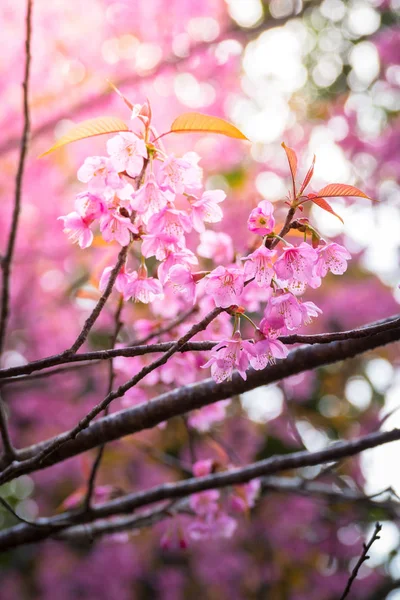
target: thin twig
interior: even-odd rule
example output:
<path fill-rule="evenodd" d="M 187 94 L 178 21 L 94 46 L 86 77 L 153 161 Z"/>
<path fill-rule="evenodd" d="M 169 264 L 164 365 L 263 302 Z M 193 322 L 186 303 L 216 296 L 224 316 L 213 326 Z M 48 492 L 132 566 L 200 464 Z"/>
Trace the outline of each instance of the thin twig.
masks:
<path fill-rule="evenodd" d="M 189 317 L 193 314 L 198 311 L 198 307 L 194 305 L 194 307 L 187 311 L 167 325 L 158 328 L 144 337 L 138 340 L 133 340 L 126 345 L 132 347 L 147 344 L 150 340 L 154 338 L 170 332 L 175 328 L 184 322 Z"/>
<path fill-rule="evenodd" d="M 100 466 L 104 452 L 106 444 L 102 444 L 98 450 L 97 455 L 93 464 L 88 481 L 88 487 L 86 496 L 83 505 L 85 511 L 90 511 L 92 498 L 95 484 L 96 476 Z M 121 316 L 123 305 L 123 296 L 121 295 L 119 300 L 117 309 L 114 316 L 114 323 L 115 325 L 113 334 L 111 337 L 111 348 L 114 348 L 122 325 Z M 107 395 L 111 393 L 115 377 L 113 359 L 111 358 L 109 362 L 109 371 L 107 391 Z M 107 416 L 109 411 L 109 406 L 107 406 L 104 411 L 104 416 Z"/>
<path fill-rule="evenodd" d="M 102 350 L 77 354 L 62 353 L 27 363 L 20 366 L 0 369 L 0 384 L 5 381 L 10 382 L 11 378 L 31 373 L 55 366 L 77 362 L 100 360 L 107 360 L 115 356 L 133 357 L 153 353 L 166 352 L 176 343 L 172 341 L 148 345 L 130 346 L 123 348 Z M 287 344 L 329 344 L 336 341 L 355 340 L 369 337 L 384 332 L 400 328 L 400 317 L 396 315 L 384 320 L 369 324 L 362 327 L 341 332 L 306 335 L 297 335 L 281 336 L 279 340 Z M 201 342 L 190 342 L 181 347 L 179 352 L 209 351 L 219 343 L 215 341 L 203 341 Z M 21 376 L 18 381 L 22 380 Z"/>
<path fill-rule="evenodd" d="M 24 171 L 30 131 L 29 92 L 29 84 L 31 57 L 32 8 L 33 4 L 33 0 L 27 0 L 26 27 L 25 54 L 25 67 L 23 83 L 23 131 L 20 146 L 20 152 L 16 178 L 14 206 L 6 251 L 1 263 L 3 275 L 2 305 L 0 319 L 0 356 L 4 347 L 9 311 L 10 283 L 11 271 L 21 207 L 21 200 Z"/>
<path fill-rule="evenodd" d="M 363 563 L 369 559 L 368 552 L 373 544 L 376 540 L 380 539 L 379 533 L 382 529 L 382 525 L 377 522 L 375 525 L 375 529 L 373 534 L 370 540 L 367 544 L 363 543 L 363 551 L 352 572 L 350 576 L 345 589 L 340 599 L 340 600 L 344 600 L 348 595 L 350 591 L 352 585 L 358 574 L 358 572 Z"/>
<path fill-rule="evenodd" d="M 0 394 L 0 433 L 3 444 L 3 453 L 5 460 L 11 463 L 16 457 L 16 451 L 12 443 L 9 431 L 7 420 L 7 416 L 3 399 Z"/>
<path fill-rule="evenodd" d="M 86 340 L 89 333 L 101 312 L 106 302 L 112 291 L 116 279 L 126 259 L 129 248 L 129 244 L 122 247 L 119 253 L 117 262 L 112 270 L 106 287 L 103 293 L 89 317 L 87 319 L 82 330 L 73 344 L 63 355 L 74 355 Z"/>

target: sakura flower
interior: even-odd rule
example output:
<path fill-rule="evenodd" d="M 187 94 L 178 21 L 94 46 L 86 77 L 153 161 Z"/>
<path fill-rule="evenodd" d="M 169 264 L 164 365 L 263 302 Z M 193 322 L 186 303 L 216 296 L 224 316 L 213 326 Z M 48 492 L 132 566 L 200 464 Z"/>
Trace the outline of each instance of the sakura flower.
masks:
<path fill-rule="evenodd" d="M 147 267 L 141 266 L 138 271 L 131 274 L 129 287 L 126 293 L 136 301 L 141 302 L 146 304 L 153 301 L 154 299 L 163 295 L 163 291 L 161 283 L 156 279 L 147 277 Z"/>
<path fill-rule="evenodd" d="M 302 324 L 303 318 L 303 314 L 298 301 L 294 295 L 290 293 L 286 293 L 279 296 L 271 297 L 264 313 L 266 325 L 270 328 L 277 331 L 285 328 L 290 331 L 296 330 Z"/>
<path fill-rule="evenodd" d="M 306 325 L 311 323 L 313 318 L 317 318 L 319 314 L 322 314 L 322 310 L 318 307 L 311 301 L 305 302 L 299 302 L 300 309 L 302 313 L 303 323 Z"/>
<path fill-rule="evenodd" d="M 196 289 L 196 282 L 190 270 L 184 266 L 178 264 L 171 268 L 168 274 L 168 281 L 174 292 L 175 293 L 183 296 L 186 301 L 193 304 L 195 303 Z"/>
<path fill-rule="evenodd" d="M 231 498 L 231 503 L 233 510 L 240 512 L 245 512 L 251 508 L 253 508 L 258 497 L 260 493 L 261 483 L 259 479 L 254 479 L 249 482 L 243 485 L 235 486 L 235 492 Z"/>
<path fill-rule="evenodd" d="M 195 230 L 201 233 L 201 232 L 205 231 L 205 227 L 204 222 L 215 223 L 221 221 L 223 214 L 221 208 L 217 205 L 224 201 L 226 197 L 224 190 L 211 190 L 203 193 L 200 199 L 196 199 L 195 197 L 190 197 L 189 199 L 192 211 L 190 216 Z"/>
<path fill-rule="evenodd" d="M 106 157 L 96 156 L 86 158 L 83 165 L 79 169 L 77 174 L 78 180 L 84 183 L 88 183 L 88 188 L 91 193 L 104 192 L 107 188 L 118 189 L 121 185 L 121 180 L 110 159 Z"/>
<path fill-rule="evenodd" d="M 216 490 L 209 490 L 194 494 L 190 498 L 190 506 L 195 513 L 200 516 L 211 515 L 218 511 L 218 501 L 221 494 Z"/>
<path fill-rule="evenodd" d="M 90 218 L 85 218 L 81 216 L 76 212 L 72 212 L 67 215 L 58 217 L 59 220 L 63 220 L 64 224 L 64 232 L 73 243 L 77 243 L 83 249 L 88 247 L 92 244 L 93 238 L 93 234 L 90 229 L 90 225 L 94 219 Z"/>
<path fill-rule="evenodd" d="M 275 251 L 267 249 L 263 244 L 251 254 L 241 260 L 246 261 L 244 269 L 246 281 L 254 277 L 258 286 L 265 287 L 270 285 L 274 272 L 272 261 L 272 257 L 275 255 Z"/>
<path fill-rule="evenodd" d="M 249 347 L 250 361 L 251 366 L 256 370 L 262 370 L 269 364 L 275 364 L 277 358 L 282 359 L 288 355 L 288 350 L 283 343 L 278 340 L 271 337 L 266 337 L 259 331 L 254 345 Z"/>
<path fill-rule="evenodd" d="M 298 247 L 286 247 L 282 249 L 282 254 L 275 263 L 275 271 L 279 279 L 286 281 L 290 281 L 299 282 L 305 284 L 311 284 L 315 281 L 314 270 L 314 266 L 318 259 L 318 255 L 315 249 L 304 241 Z"/>
<path fill-rule="evenodd" d="M 142 220 L 146 225 L 151 217 L 155 214 L 159 212 L 166 206 L 168 202 L 173 200 L 173 193 L 168 190 L 162 190 L 158 185 L 152 172 L 148 177 L 146 182 L 134 195 L 131 201 L 132 208 L 140 214 Z"/>
<path fill-rule="evenodd" d="M 143 159 L 147 157 L 147 149 L 144 140 L 139 138 L 136 134 L 129 132 L 122 132 L 107 141 L 107 150 L 111 158 L 111 161 L 115 169 L 120 173 L 125 171 L 130 177 L 135 177 L 139 175 L 142 169 L 144 163 Z"/>
<path fill-rule="evenodd" d="M 173 156 L 168 157 L 162 166 L 159 172 L 158 178 L 160 186 L 168 189 L 175 193 L 180 193 L 194 191 L 201 188 L 202 170 L 198 165 L 199 157 L 195 152 L 190 152 L 185 154 L 182 158 L 177 158 Z"/>
<path fill-rule="evenodd" d="M 192 228 L 190 220 L 187 214 L 183 211 L 175 209 L 171 206 L 164 207 L 160 212 L 153 215 L 148 222 L 148 229 L 149 233 L 156 234 L 163 233 L 174 237 L 178 240 L 177 242 L 180 247 L 185 247 L 185 232 L 190 232 Z"/>
<path fill-rule="evenodd" d="M 75 202 L 75 206 L 76 210 L 79 214 L 83 218 L 94 220 L 100 217 L 107 211 L 106 204 L 103 198 L 97 195 L 92 194 L 89 192 L 84 192 L 77 195 Z"/>
<path fill-rule="evenodd" d="M 329 271 L 336 275 L 343 274 L 347 269 L 347 260 L 351 259 L 351 254 L 342 246 L 336 243 L 332 243 L 319 247 L 317 251 L 318 253 L 318 259 L 315 268 L 315 274 L 319 277 L 325 277 Z"/>
<path fill-rule="evenodd" d="M 127 300 L 131 297 L 129 293 L 129 286 L 131 279 L 130 274 L 126 271 L 125 266 L 123 266 L 116 277 L 115 284 L 116 289 L 122 294 L 125 300 Z M 99 286 L 100 291 L 104 292 L 108 284 L 113 267 L 111 266 L 105 268 L 100 279 Z"/>
<path fill-rule="evenodd" d="M 213 297 L 216 305 L 221 307 L 226 308 L 234 304 L 238 304 L 238 299 L 243 290 L 244 284 L 244 272 L 235 267 L 231 267 L 227 268 L 219 266 L 206 276 L 207 282 L 205 286 L 205 292 Z"/>
<path fill-rule="evenodd" d="M 221 341 L 213 350 L 211 358 L 202 368 L 207 368 L 211 366 L 211 374 L 214 380 L 219 383 L 231 377 L 234 369 L 237 369 L 241 377 L 245 380 L 247 379 L 246 371 L 248 367 L 251 354 L 250 343 L 243 340 L 237 331 L 231 339 Z"/>
<path fill-rule="evenodd" d="M 109 242 L 115 240 L 121 244 L 121 246 L 125 246 L 129 244 L 130 240 L 130 232 L 134 233 L 138 233 L 137 229 L 131 222 L 129 218 L 122 215 L 115 211 L 110 211 L 100 219 L 100 230 L 105 241 Z"/>
<path fill-rule="evenodd" d="M 265 200 L 260 202 L 256 208 L 251 211 L 248 221 L 248 229 L 253 232 L 260 235 L 266 235 L 272 232 L 274 228 L 275 224 L 275 220 L 273 216 L 273 206 L 271 202 Z"/>
<path fill-rule="evenodd" d="M 201 256 L 207 258 L 212 259 L 217 263 L 228 263 L 233 260 L 234 254 L 232 238 L 227 234 L 223 232 L 215 232 L 211 230 L 206 230 L 200 234 L 200 244 L 197 249 L 197 253 Z"/>
<path fill-rule="evenodd" d="M 147 258 L 155 256 L 157 260 L 162 261 L 169 255 L 174 252 L 180 250 L 179 245 L 178 247 L 179 240 L 176 236 L 165 233 L 154 233 L 142 236 L 142 246 L 141 250 L 144 257 Z"/>
<path fill-rule="evenodd" d="M 237 524 L 236 520 L 225 513 L 221 512 L 215 515 L 202 519 L 197 519 L 188 525 L 187 530 L 188 535 L 194 540 L 225 538 L 231 538 L 236 530 Z"/>
<path fill-rule="evenodd" d="M 211 473 L 213 468 L 214 461 L 210 459 L 203 459 L 205 460 L 200 460 L 195 462 L 192 469 L 195 477 L 200 477 L 205 476 Z"/>
<path fill-rule="evenodd" d="M 186 248 L 182 248 L 177 251 L 169 252 L 164 261 L 159 265 L 157 273 L 159 279 L 163 284 L 167 281 L 169 272 L 171 268 L 175 265 L 181 265 L 190 268 L 190 265 L 194 265 L 198 264 L 198 260 L 193 252 Z"/>
<path fill-rule="evenodd" d="M 223 400 L 204 407 L 198 410 L 190 412 L 188 422 L 191 427 L 202 433 L 210 431 L 213 425 L 222 421 L 226 418 L 226 407 L 230 404 L 230 400 Z M 196 477 L 200 475 L 195 472 Z"/>

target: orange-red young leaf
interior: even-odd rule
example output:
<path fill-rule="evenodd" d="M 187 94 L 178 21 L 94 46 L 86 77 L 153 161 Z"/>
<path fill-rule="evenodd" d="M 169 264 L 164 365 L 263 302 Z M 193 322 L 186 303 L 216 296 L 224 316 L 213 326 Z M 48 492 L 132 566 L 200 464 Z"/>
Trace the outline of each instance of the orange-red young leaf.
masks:
<path fill-rule="evenodd" d="M 314 155 L 312 163 L 305 177 L 300 190 L 299 195 L 300 197 L 308 185 L 313 175 L 316 157 L 315 155 Z"/>
<path fill-rule="evenodd" d="M 197 132 L 221 134 L 229 137 L 246 140 L 248 139 L 237 127 L 221 118 L 194 112 L 189 112 L 181 115 L 174 120 L 171 127 L 171 132 L 178 133 L 186 133 Z"/>
<path fill-rule="evenodd" d="M 281 145 L 282 146 L 286 153 L 291 173 L 293 185 L 293 190 L 295 194 L 295 180 L 297 172 L 297 156 L 294 150 L 290 148 L 289 148 L 283 141 Z"/>
<path fill-rule="evenodd" d="M 47 155 L 65 145 L 79 140 L 105 134 L 115 133 L 123 131 L 129 131 L 128 126 L 120 119 L 116 117 L 101 117 L 97 118 L 91 119 L 82 122 L 71 129 L 67 134 L 63 136 L 48 150 L 37 158 L 41 158 Z"/>
<path fill-rule="evenodd" d="M 324 198 L 316 197 L 315 196 L 310 194 L 309 198 L 313 203 L 317 205 L 321 208 L 335 216 L 343 223 L 344 223 L 343 219 L 334 211 L 330 205 Z"/>
<path fill-rule="evenodd" d="M 369 199 L 367 195 L 357 188 L 353 186 L 344 184 L 338 184 L 334 183 L 326 186 L 317 192 L 317 195 L 323 197 L 340 197 L 344 196 L 353 197 L 361 197 Z"/>

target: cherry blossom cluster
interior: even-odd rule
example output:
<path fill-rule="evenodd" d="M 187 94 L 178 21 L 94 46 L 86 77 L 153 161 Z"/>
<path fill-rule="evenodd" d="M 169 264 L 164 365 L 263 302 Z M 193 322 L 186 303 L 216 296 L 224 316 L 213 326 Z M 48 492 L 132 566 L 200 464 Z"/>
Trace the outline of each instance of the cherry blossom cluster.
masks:
<path fill-rule="evenodd" d="M 231 538 L 237 527 L 237 522 L 232 513 L 246 514 L 255 504 L 260 493 L 261 485 L 260 480 L 254 479 L 248 483 L 235 486 L 231 491 L 223 493 L 216 489 L 208 490 L 193 494 L 189 500 L 189 508 L 193 515 L 189 522 L 181 517 L 172 521 L 161 540 L 162 547 L 167 548 L 176 547 L 187 548 L 190 540 L 195 541 L 206 539 Z M 209 475 L 216 466 L 213 460 L 207 459 L 198 461 L 193 466 L 193 474 L 197 477 Z"/>
<path fill-rule="evenodd" d="M 189 152 L 180 158 L 167 154 L 151 123 L 151 108 L 147 104 L 133 107 L 130 131 L 121 132 L 107 141 L 107 156 L 88 157 L 78 171 L 78 179 L 87 185 L 87 190 L 79 194 L 75 201 L 75 211 L 62 217 L 65 234 L 82 248 L 90 246 L 97 231 L 107 243 L 116 241 L 123 247 L 134 243 L 136 269 L 131 269 L 125 264 L 117 276 L 115 286 L 124 299 L 151 304 L 153 312 L 165 319 L 174 316 L 185 307 L 197 305 L 199 309 L 197 316 L 216 306 L 225 310 L 224 330 L 214 339 L 218 342 L 205 365 L 195 360 L 192 369 L 186 356 L 183 372 L 176 356 L 160 370 L 161 381 L 186 383 L 196 379 L 200 367 L 211 368 L 212 377 L 219 382 L 231 377 L 235 369 L 245 380 L 248 367 L 259 370 L 287 356 L 288 350 L 280 340 L 280 336 L 294 333 L 322 312 L 314 303 L 301 298 L 308 287 L 317 289 L 328 272 L 338 275 L 345 272 L 350 255 L 344 247 L 336 243 L 326 243 L 305 218 L 290 221 L 286 234 L 292 228 L 304 232 L 304 241 L 294 246 L 275 232 L 276 223 L 273 204 L 267 200 L 261 201 L 250 213 L 247 226 L 258 242 L 256 249 L 244 256 L 236 254 L 229 234 L 206 229 L 206 224 L 221 222 L 223 215 L 220 205 L 226 198 L 224 190 L 205 190 L 202 181 L 203 174 L 197 153 Z M 298 194 L 295 187 L 293 169 L 293 151 L 285 146 L 293 178 L 293 193 L 287 202 L 293 215 L 304 202 L 316 198 L 315 194 L 303 195 L 311 178 L 313 167 L 309 170 Z M 255 330 L 252 339 L 242 339 L 239 323 L 245 320 L 250 321 Z M 99 287 L 104 292 L 113 268 L 108 266 L 102 274 Z M 213 270 L 194 271 L 199 262 L 202 257 Z M 258 326 L 248 315 L 249 311 L 263 314 Z M 200 241 L 195 254 L 193 244 L 194 232 L 200 235 Z M 150 277 L 146 263 L 149 258 L 154 266 Z M 145 126 L 138 132 L 134 130 L 137 125 Z M 234 317 L 233 332 L 229 322 Z"/>

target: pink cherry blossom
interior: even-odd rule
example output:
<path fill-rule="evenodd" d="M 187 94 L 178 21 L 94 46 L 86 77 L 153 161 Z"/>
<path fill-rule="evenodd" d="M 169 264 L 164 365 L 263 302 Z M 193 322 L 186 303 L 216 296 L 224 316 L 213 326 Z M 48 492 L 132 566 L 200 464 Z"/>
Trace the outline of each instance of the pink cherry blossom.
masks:
<path fill-rule="evenodd" d="M 209 490 L 194 494 L 190 498 L 190 506 L 197 515 L 202 516 L 213 514 L 217 512 L 219 507 L 218 502 L 220 495 L 219 491 L 215 490 Z"/>
<path fill-rule="evenodd" d="M 140 214 L 142 220 L 146 225 L 151 217 L 165 207 L 167 203 L 173 200 L 173 193 L 168 190 L 162 190 L 158 185 L 152 172 L 148 177 L 145 184 L 134 194 L 131 203 L 132 208 Z"/>
<path fill-rule="evenodd" d="M 168 277 L 168 282 L 174 292 L 175 293 L 184 297 L 187 302 L 194 304 L 196 295 L 196 284 L 192 273 L 189 268 L 179 264 L 174 266 L 169 270 Z"/>
<path fill-rule="evenodd" d="M 178 240 L 177 244 L 181 247 L 185 247 L 185 232 L 190 232 L 192 228 L 190 220 L 187 214 L 183 211 L 176 209 L 171 205 L 165 207 L 151 217 L 148 223 L 148 231 L 153 234 L 163 233 L 174 237 Z"/>
<path fill-rule="evenodd" d="M 129 176 L 134 177 L 138 176 L 142 169 L 144 163 L 143 159 L 147 157 L 147 149 L 144 140 L 140 138 L 135 134 L 130 132 L 122 132 L 107 141 L 107 150 L 111 158 L 111 161 L 115 169 L 120 173 L 125 171 Z"/>
<path fill-rule="evenodd" d="M 304 241 L 298 247 L 286 247 L 282 249 L 282 253 L 275 264 L 275 270 L 277 277 L 281 280 L 299 282 L 302 284 L 312 284 L 314 281 L 314 267 L 318 259 L 318 255 L 315 249 Z"/>
<path fill-rule="evenodd" d="M 195 462 L 193 465 L 192 469 L 194 476 L 199 477 L 205 476 L 211 473 L 213 468 L 214 461 L 210 459 L 203 459 L 205 460 L 200 460 Z"/>
<path fill-rule="evenodd" d="M 88 183 L 88 190 L 93 193 L 99 192 L 103 192 L 108 188 L 117 189 L 123 185 L 119 176 L 110 159 L 106 157 L 96 156 L 86 158 L 83 165 L 79 169 L 77 174 L 78 180 L 84 183 Z"/>
<path fill-rule="evenodd" d="M 176 251 L 169 252 L 164 261 L 159 265 L 157 273 L 159 279 L 163 284 L 167 281 L 169 272 L 173 266 L 178 264 L 190 268 L 190 265 L 198 265 L 198 260 L 194 253 L 187 248 L 183 248 Z"/>
<path fill-rule="evenodd" d="M 156 297 L 161 298 L 163 294 L 163 289 L 161 283 L 156 279 L 151 277 L 147 277 L 147 269 L 144 267 L 140 267 L 138 272 L 133 272 L 130 277 L 130 282 L 128 288 L 127 293 L 134 301 L 141 302 L 146 304 L 153 301 Z"/>
<path fill-rule="evenodd" d="M 213 270 L 210 274 L 206 276 L 207 282 L 205 286 L 205 292 L 213 297 L 216 305 L 225 308 L 238 303 L 239 297 L 243 290 L 244 284 L 244 274 L 241 269 L 234 267 L 230 267 L 228 268 L 220 266 Z"/>
<path fill-rule="evenodd" d="M 239 486 L 235 486 L 235 493 L 231 497 L 231 503 L 232 509 L 238 512 L 245 512 L 254 507 L 257 499 L 260 494 L 261 487 L 261 483 L 259 479 L 254 479 L 249 482 L 245 484 Z"/>
<path fill-rule="evenodd" d="M 76 210 L 83 218 L 90 219 L 94 220 L 100 217 L 105 213 L 107 209 L 106 204 L 103 198 L 97 195 L 92 194 L 89 192 L 85 192 L 78 194 L 75 200 L 75 206 Z"/>
<path fill-rule="evenodd" d="M 273 212 L 274 208 L 271 202 L 265 200 L 260 202 L 256 208 L 251 211 L 248 221 L 248 229 L 255 233 L 263 236 L 268 234 L 272 232 L 274 228 L 275 224 L 275 220 L 273 216 Z"/>
<path fill-rule="evenodd" d="M 267 248 L 262 244 L 260 247 L 251 254 L 242 259 L 245 263 L 244 272 L 245 270 L 245 279 L 248 280 L 254 277 L 258 286 L 265 287 L 270 285 L 274 272 L 272 260 L 276 253 L 276 252 Z"/>
<path fill-rule="evenodd" d="M 93 238 L 93 234 L 90 229 L 90 225 L 94 219 L 81 217 L 77 212 L 72 212 L 67 215 L 58 217 L 59 220 L 63 220 L 64 224 L 64 232 L 73 243 L 77 243 L 83 249 L 88 247 L 92 244 Z"/>
<path fill-rule="evenodd" d="M 190 216 L 195 230 L 201 233 L 201 232 L 205 231 L 205 222 L 214 223 L 221 221 L 223 214 L 221 208 L 217 205 L 226 199 L 226 193 L 222 190 L 211 190 L 203 193 L 200 199 L 196 199 L 195 197 L 190 197 L 189 200 L 191 204 L 191 212 Z"/>
<path fill-rule="evenodd" d="M 142 237 L 142 245 L 141 250 L 142 254 L 145 258 L 149 258 L 155 256 L 157 260 L 162 261 L 173 252 L 181 250 L 180 249 L 178 244 L 179 240 L 176 236 L 161 232 L 159 233 L 155 233 L 144 235 Z"/>
<path fill-rule="evenodd" d="M 130 240 L 130 233 L 136 233 L 138 232 L 137 228 L 133 225 L 128 217 L 125 217 L 115 211 L 110 211 L 100 219 L 100 230 L 105 241 L 109 242 L 115 240 L 123 246 L 129 245 Z"/>
<path fill-rule="evenodd" d="M 322 314 L 323 311 L 311 301 L 305 302 L 299 302 L 300 309 L 302 312 L 303 323 L 306 325 L 310 324 L 314 318 L 318 317 L 319 314 Z"/>
<path fill-rule="evenodd" d="M 269 364 L 275 364 L 277 358 L 280 359 L 286 358 L 288 354 L 288 350 L 283 343 L 278 340 L 271 337 L 265 337 L 260 333 L 256 342 L 252 347 L 249 347 L 250 361 L 251 366 L 256 370 L 262 370 Z"/>
<path fill-rule="evenodd" d="M 347 269 L 347 260 L 351 259 L 351 254 L 342 246 L 336 243 L 331 243 L 324 246 L 320 246 L 317 251 L 318 253 L 318 258 L 315 269 L 315 274 L 319 277 L 325 277 L 329 270 L 336 275 L 343 274 Z"/>
<path fill-rule="evenodd" d="M 177 158 L 171 155 L 166 159 L 161 168 L 158 175 L 158 180 L 161 187 L 166 188 L 175 193 L 181 193 L 195 191 L 201 187 L 202 170 L 197 164 L 200 158 L 195 152 L 190 152 L 185 154 L 182 158 Z"/>
<path fill-rule="evenodd" d="M 207 258 L 212 259 L 217 263 L 228 263 L 233 260 L 234 254 L 232 238 L 227 234 L 223 232 L 215 232 L 211 230 L 206 230 L 200 234 L 200 244 L 197 248 L 197 253 L 201 256 Z"/>
<path fill-rule="evenodd" d="M 287 293 L 279 296 L 271 297 L 268 303 L 264 313 L 266 324 L 271 329 L 278 331 L 284 329 L 291 331 L 298 329 L 302 323 L 303 319 L 303 313 L 296 297 L 291 293 Z"/>
<path fill-rule="evenodd" d="M 188 421 L 190 426 L 200 432 L 209 432 L 213 425 L 222 421 L 226 418 L 226 411 L 227 407 L 230 403 L 230 400 L 223 400 L 204 407 L 198 410 L 191 412 Z M 196 473 L 197 476 L 200 476 Z"/>
<path fill-rule="evenodd" d="M 123 266 L 117 276 L 115 283 L 115 287 L 123 296 L 125 301 L 131 297 L 129 293 L 129 285 L 131 281 L 131 274 L 127 272 L 125 266 Z M 107 286 L 113 266 L 110 266 L 105 268 L 100 279 L 99 286 L 100 291 L 104 292 Z"/>
<path fill-rule="evenodd" d="M 208 518 L 194 520 L 187 528 L 187 533 L 192 539 L 196 541 L 204 539 L 231 538 L 237 527 L 237 521 L 225 513 L 221 512 L 217 514 L 206 517 Z"/>
<path fill-rule="evenodd" d="M 231 377 L 234 369 L 237 369 L 242 378 L 245 380 L 247 379 L 246 371 L 249 365 L 249 361 L 251 354 L 250 343 L 243 340 L 237 331 L 231 339 L 221 341 L 213 350 L 210 360 L 201 368 L 207 368 L 211 366 L 211 374 L 214 380 L 219 383 Z"/>

